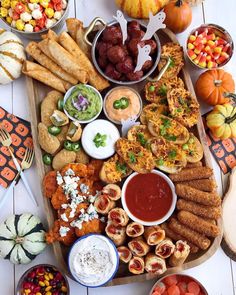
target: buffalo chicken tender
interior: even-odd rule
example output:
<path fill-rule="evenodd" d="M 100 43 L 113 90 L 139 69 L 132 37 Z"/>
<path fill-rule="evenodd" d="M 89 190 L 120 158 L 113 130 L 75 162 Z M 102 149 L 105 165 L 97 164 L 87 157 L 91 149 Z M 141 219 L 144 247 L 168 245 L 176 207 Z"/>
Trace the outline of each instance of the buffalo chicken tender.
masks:
<path fill-rule="evenodd" d="M 42 123 L 40 122 L 38 125 L 38 138 L 39 144 L 44 151 L 50 154 L 54 154 L 58 150 L 60 146 L 60 142 L 57 138 L 56 136 L 52 135 L 48 132 L 48 128 Z"/>
<path fill-rule="evenodd" d="M 65 149 L 63 149 L 55 155 L 52 162 L 52 166 L 54 170 L 59 170 L 63 168 L 67 164 L 75 162 L 76 157 L 76 153 L 74 151 L 70 151 Z"/>
<path fill-rule="evenodd" d="M 141 257 L 133 257 L 129 262 L 129 263 L 128 267 L 129 271 L 130 272 L 137 275 L 140 274 L 144 273 L 144 264 L 145 266 L 144 259 Z"/>
<path fill-rule="evenodd" d="M 162 241 L 165 237 L 165 231 L 159 226 L 149 226 L 151 227 L 146 227 L 144 231 L 144 236 L 148 244 L 149 245 L 151 246 L 156 245 Z"/>
<path fill-rule="evenodd" d="M 106 227 L 105 230 L 106 233 L 109 238 L 113 241 L 116 246 L 120 246 L 123 245 L 126 239 L 126 236 L 125 227 L 120 226 L 116 226 L 113 224 L 108 222 Z"/>
<path fill-rule="evenodd" d="M 168 239 L 165 239 L 158 244 L 157 245 L 155 249 L 155 253 L 157 256 L 162 258 L 165 259 L 171 256 L 173 253 L 175 249 L 175 246 L 171 240 L 167 238 Z"/>
<path fill-rule="evenodd" d="M 193 180 L 202 179 L 206 179 L 212 176 L 213 175 L 213 171 L 211 168 L 207 167 L 198 167 L 194 168 L 184 169 L 183 170 L 175 174 L 170 175 L 171 180 L 174 182 L 188 181 Z"/>
<path fill-rule="evenodd" d="M 190 201 L 182 199 L 179 199 L 177 202 L 177 209 L 179 210 L 183 210 L 188 211 L 198 216 L 205 218 L 212 219 L 216 220 L 221 217 L 221 208 L 220 206 L 216 207 L 211 207 L 203 205 Z"/>
<path fill-rule="evenodd" d="M 47 94 L 47 96 L 42 100 L 41 107 L 41 122 L 48 127 L 52 125 L 50 118 L 54 111 L 55 110 L 57 109 L 57 106 L 59 99 L 63 98 L 63 97 L 62 93 L 55 90 L 51 91 Z"/>
<path fill-rule="evenodd" d="M 204 192 L 202 191 L 180 183 L 176 185 L 176 194 L 186 200 L 193 201 L 200 204 L 208 206 L 220 206 L 221 204 L 221 199 L 217 192 L 210 192 L 212 193 Z"/>
<path fill-rule="evenodd" d="M 85 235 L 93 233 L 97 233 L 101 234 L 104 230 L 105 226 L 103 222 L 99 219 L 96 218 L 85 222 L 84 221 L 81 228 L 75 227 L 75 232 L 77 237 L 81 237 Z"/>
<path fill-rule="evenodd" d="M 130 249 L 134 256 L 137 256 L 142 257 L 146 255 L 150 250 L 150 246 L 140 237 L 138 238 L 136 238 L 130 241 L 128 244 L 129 249 Z"/>
<path fill-rule="evenodd" d="M 131 222 L 131 223 L 127 225 L 126 229 L 126 233 L 128 236 L 133 238 L 138 237 L 142 235 L 143 235 L 144 231 L 144 227 L 143 225 L 136 222 Z"/>
<path fill-rule="evenodd" d="M 149 253 L 145 258 L 145 270 L 149 273 L 155 274 L 156 275 L 160 275 L 164 273 L 167 269 L 165 260 L 159 257 L 152 253 Z"/>
<path fill-rule="evenodd" d="M 131 259 L 132 258 L 132 254 L 130 250 L 125 246 L 121 246 L 117 248 L 118 253 L 120 261 L 124 263 L 128 263 Z"/>
<path fill-rule="evenodd" d="M 108 221 L 112 223 L 116 226 L 126 226 L 129 220 L 129 218 L 126 212 L 122 208 L 118 208 L 118 207 L 109 211 L 108 216 Z"/>
<path fill-rule="evenodd" d="M 217 186 L 215 181 L 211 179 L 198 179 L 200 180 L 196 180 L 184 181 L 180 183 L 182 184 L 187 185 L 193 188 L 199 189 L 199 190 L 207 192 L 212 192 L 216 190 Z M 181 182 L 179 182 L 175 183 L 177 184 Z"/>
<path fill-rule="evenodd" d="M 43 190 L 43 195 L 48 198 L 51 198 L 54 193 L 56 192 L 57 188 L 58 187 L 56 178 L 57 172 L 55 171 L 50 171 L 44 176 L 43 181 L 43 186 L 42 184 Z"/>
<path fill-rule="evenodd" d="M 187 211 L 182 210 L 178 212 L 177 216 L 179 221 L 183 224 L 196 231 L 209 237 L 214 237 L 214 238 L 220 235 L 220 230 L 218 226 L 214 224 L 210 223 L 206 221 L 202 218 L 197 216 L 192 213 Z"/>
<path fill-rule="evenodd" d="M 184 237 L 184 239 L 186 239 L 200 248 L 200 249 L 205 250 L 210 247 L 211 241 L 203 235 L 189 228 L 188 226 L 184 225 L 174 218 L 171 218 L 169 225 L 170 229 L 171 229 L 178 234 Z"/>
<path fill-rule="evenodd" d="M 103 214 L 105 215 L 109 213 L 111 209 L 113 209 L 115 206 L 115 202 L 109 199 L 109 195 L 103 194 L 99 195 L 98 195 L 95 200 L 94 205 L 95 208 L 98 213 Z"/>
<path fill-rule="evenodd" d="M 116 201 L 120 199 L 121 197 L 121 190 L 119 186 L 115 184 L 109 184 L 105 186 L 104 186 L 102 190 L 103 195 L 104 194 L 108 194 L 110 199 L 114 201 Z"/>
<path fill-rule="evenodd" d="M 185 241 L 180 240 L 176 242 L 176 244 L 175 249 L 172 255 L 169 260 L 169 264 L 173 267 L 179 266 L 183 265 L 185 261 L 189 255 L 190 251 L 190 247 L 189 246 Z"/>

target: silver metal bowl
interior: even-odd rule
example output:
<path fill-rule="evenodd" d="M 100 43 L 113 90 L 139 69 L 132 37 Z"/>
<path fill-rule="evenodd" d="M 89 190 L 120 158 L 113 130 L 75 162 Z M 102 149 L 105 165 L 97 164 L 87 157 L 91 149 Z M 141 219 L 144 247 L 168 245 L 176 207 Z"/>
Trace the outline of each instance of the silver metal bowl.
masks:
<path fill-rule="evenodd" d="M 154 33 L 154 41 L 155 39 L 157 45 L 157 49 L 154 63 L 151 69 L 140 79 L 136 81 L 123 81 L 115 80 L 106 75 L 103 70 L 102 70 L 98 64 L 96 56 L 96 46 L 99 39 L 106 27 L 109 27 L 118 23 L 117 21 L 113 21 L 107 24 L 103 19 L 99 18 L 95 18 L 91 23 L 87 30 L 85 34 L 85 40 L 88 44 L 92 46 L 91 51 L 92 59 L 95 66 L 99 73 L 108 80 L 116 84 L 125 85 L 132 85 L 140 82 L 146 79 L 151 75 L 156 68 L 160 60 L 161 56 L 161 46 L 159 38 L 156 33 L 155 35 Z M 88 39 L 88 35 L 93 29 L 96 25 L 97 23 L 101 23 L 104 27 L 98 31 L 94 39 L 93 38 L 93 43 L 90 43 Z M 148 27 L 142 23 L 140 23 L 140 26 L 145 29 Z"/>
<path fill-rule="evenodd" d="M 215 31 L 217 35 L 221 36 L 230 44 L 231 48 L 230 52 L 229 53 L 229 58 L 224 62 L 216 67 L 211 68 L 214 69 L 216 69 L 221 68 L 227 64 L 230 60 L 233 54 L 234 50 L 234 45 L 233 40 L 231 36 L 225 29 L 218 25 L 214 24 L 204 24 L 192 30 L 189 35 L 186 42 L 186 47 L 187 49 L 188 38 L 189 40 L 190 35 L 194 35 L 196 31 L 200 32 L 200 33 L 204 31 L 206 29 L 214 30 L 214 33 Z M 207 69 L 196 64 L 189 56 L 187 50 L 186 50 L 187 54 L 186 54 L 192 64 L 196 66 L 197 68 L 202 69 Z"/>
<path fill-rule="evenodd" d="M 67 6 L 62 16 L 54 25 L 47 29 L 42 29 L 41 31 L 37 32 L 28 32 L 17 30 L 17 29 L 13 27 L 2 18 L 0 18 L 1 20 L 9 29 L 18 34 L 22 37 L 33 40 L 37 40 L 41 39 L 41 35 L 47 33 L 49 29 L 53 30 L 57 32 L 60 31 L 65 23 L 66 18 L 68 17 L 69 11 L 70 0 L 67 0 Z"/>

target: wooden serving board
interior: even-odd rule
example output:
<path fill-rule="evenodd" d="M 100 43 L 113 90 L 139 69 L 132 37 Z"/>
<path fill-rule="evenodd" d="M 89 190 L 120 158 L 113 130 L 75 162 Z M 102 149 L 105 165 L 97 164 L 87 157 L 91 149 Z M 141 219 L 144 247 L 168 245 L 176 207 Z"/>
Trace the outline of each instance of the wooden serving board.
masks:
<path fill-rule="evenodd" d="M 40 183 L 41 183 L 46 172 L 48 172 L 49 168 L 43 164 L 42 157 L 43 153 L 39 145 L 38 138 L 37 126 L 40 121 L 40 105 L 42 100 L 50 89 L 38 82 L 26 76 L 26 83 L 28 95 L 30 110 L 32 134 L 34 142 L 35 155 L 39 178 Z M 179 267 L 174 267 L 168 268 L 164 275 L 165 275 L 177 272 L 197 266 L 204 262 L 214 254 L 220 245 L 222 237 L 221 233 L 217 238 L 213 239 L 210 247 L 205 251 L 200 251 L 195 254 L 191 254 L 183 265 Z M 145 273 L 141 275 L 132 275 L 128 272 L 127 267 L 121 264 L 119 270 L 114 279 L 106 285 L 109 286 L 119 285 L 136 282 L 140 282 L 152 279 L 158 276 L 149 273 Z M 201 118 L 199 118 L 198 123 L 191 130 L 200 140 L 203 146 L 204 154 L 203 163 L 212 168 L 210 152 L 208 148 L 204 126 Z M 71 277 L 69 273 L 66 261 L 67 261 L 67 253 L 69 248 L 58 242 L 52 244 L 55 256 L 61 268 L 67 275 Z M 51 229 L 56 218 L 56 212 L 52 207 L 49 198 L 43 198 L 43 203 L 48 223 L 48 227 Z M 169 42 L 179 43 L 175 35 L 168 29 L 157 31 L 162 44 Z M 185 86 L 196 98 L 192 82 L 189 74 L 185 66 L 180 73 L 180 77 L 184 80 Z M 137 83 L 134 87 L 137 91 L 142 91 L 145 83 Z M 218 225 L 222 230 L 222 221 L 218 219 Z"/>

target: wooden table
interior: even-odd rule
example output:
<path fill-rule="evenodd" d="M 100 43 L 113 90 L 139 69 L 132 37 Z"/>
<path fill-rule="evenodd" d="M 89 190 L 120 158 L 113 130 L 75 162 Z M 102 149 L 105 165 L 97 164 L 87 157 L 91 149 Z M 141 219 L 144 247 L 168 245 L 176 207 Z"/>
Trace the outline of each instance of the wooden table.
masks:
<path fill-rule="evenodd" d="M 204 284 L 210 295 L 235 295 L 236 277 L 236 264 L 232 261 L 219 249 L 215 255 L 202 265 L 193 269 L 185 271 L 186 273 L 195 277 Z M 231 33 L 235 41 L 236 39 L 235 20 L 236 0 L 205 0 L 204 4 L 198 6 L 193 8 L 193 20 L 191 25 L 186 32 L 178 35 L 179 42 L 184 46 L 188 34 L 191 29 L 198 26 L 203 23 L 215 23 L 221 25 Z M 13 295 L 18 281 L 23 272 L 31 266 L 35 264 L 44 263 L 51 263 L 56 265 L 56 263 L 51 247 L 46 247 L 48 248 L 29 265 L 14 266 L 5 260 L 0 260 L 0 295 Z M 115 13 L 116 8 L 112 0 L 70 0 L 70 17 L 76 17 L 84 21 L 86 26 L 95 16 L 100 16 L 107 20 L 111 20 L 111 15 Z M 13 83 L 5 86 L 0 86 L 0 105 L 9 111 L 25 119 L 29 119 L 29 114 L 26 94 L 24 76 Z M 120 294 L 133 295 L 146 295 L 155 281 L 106 288 L 90 289 L 83 287 L 69 279 L 72 295 L 116 295 Z M 20 181 L 0 214 L 0 221 L 3 221 L 9 214 L 16 213 L 31 212 L 38 215 L 45 223 L 45 216 L 43 208 L 36 208 L 30 200 L 24 187 Z M 30 170 L 25 172 L 26 176 L 29 181 L 34 192 L 40 202 L 42 197 L 38 180 L 36 167 L 34 165 Z M 214 169 L 220 195 L 224 192 L 226 184 L 227 178 L 221 174 L 220 170 L 213 159 Z M 227 68 L 233 75 L 236 82 L 236 58 L 235 55 L 227 66 Z M 200 73 L 190 64 L 188 66 L 194 83 Z M 206 112 L 207 107 L 202 104 L 202 113 Z M 4 189 L 0 188 L 0 194 L 4 194 Z"/>

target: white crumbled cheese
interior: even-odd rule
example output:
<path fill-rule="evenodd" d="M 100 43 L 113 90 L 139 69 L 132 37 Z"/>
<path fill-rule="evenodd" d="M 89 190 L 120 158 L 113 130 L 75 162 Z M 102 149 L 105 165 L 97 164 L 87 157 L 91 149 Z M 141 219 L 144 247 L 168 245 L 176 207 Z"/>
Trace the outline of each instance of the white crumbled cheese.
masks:
<path fill-rule="evenodd" d="M 28 3 L 28 6 L 31 11 L 35 10 L 39 10 L 40 7 L 39 4 L 35 3 Z"/>
<path fill-rule="evenodd" d="M 67 0 L 62 0 L 62 9 L 65 9 L 67 6 Z"/>
<path fill-rule="evenodd" d="M 65 173 L 66 176 L 75 176 L 75 173 L 74 172 L 70 167 Z"/>
<path fill-rule="evenodd" d="M 67 209 L 69 205 L 67 204 L 62 204 L 61 207 L 63 209 Z"/>
<path fill-rule="evenodd" d="M 90 204 L 87 210 L 88 215 L 89 214 L 94 213 L 96 213 L 96 211 L 95 207 L 91 204 Z"/>
<path fill-rule="evenodd" d="M 36 9 L 32 11 L 32 17 L 37 20 L 42 18 L 42 16 L 43 16 L 41 11 L 38 9 Z"/>
<path fill-rule="evenodd" d="M 106 220 L 104 216 L 103 215 L 100 219 L 101 222 L 105 222 Z"/>
<path fill-rule="evenodd" d="M 22 19 L 24 22 L 28 22 L 32 19 L 32 15 L 31 14 L 27 12 L 24 12 L 20 14 L 21 21 Z"/>
<path fill-rule="evenodd" d="M 73 221 L 69 224 L 73 227 L 75 227 L 79 229 L 82 229 L 82 225 L 83 221 L 79 220 L 75 220 Z"/>
<path fill-rule="evenodd" d="M 86 184 L 82 183 L 80 185 L 80 189 L 83 194 L 87 194 L 89 189 L 89 188 Z"/>
<path fill-rule="evenodd" d="M 11 26 L 15 28 L 16 26 L 16 21 L 14 19 L 11 23 Z"/>
<path fill-rule="evenodd" d="M 62 17 L 62 11 L 57 11 L 54 13 L 54 17 L 57 21 L 58 20 Z"/>
<path fill-rule="evenodd" d="M 64 214 L 61 214 L 61 219 L 66 222 L 68 222 L 68 217 L 67 219 L 66 213 L 62 213 Z"/>
<path fill-rule="evenodd" d="M 63 180 L 62 176 L 58 170 L 57 172 L 57 177 L 56 178 L 58 186 L 59 185 L 63 184 L 64 181 Z"/>
<path fill-rule="evenodd" d="M 85 213 L 85 209 L 83 208 L 79 211 L 83 214 Z"/>
<path fill-rule="evenodd" d="M 67 234 L 67 233 L 70 229 L 67 227 L 61 226 L 59 230 L 59 233 L 61 237 L 65 237 Z"/>
<path fill-rule="evenodd" d="M 13 17 L 13 12 L 12 8 L 9 8 L 8 11 L 8 15 L 11 17 Z"/>
<path fill-rule="evenodd" d="M 69 218 L 74 218 L 76 210 L 77 209 L 73 208 L 72 209 L 69 215 Z"/>
<path fill-rule="evenodd" d="M 24 31 L 27 32 L 33 32 L 34 29 L 32 25 L 30 24 L 25 24 Z"/>
<path fill-rule="evenodd" d="M 47 19 L 45 24 L 46 28 L 49 28 L 53 26 L 57 21 L 57 20 L 53 18 L 54 19 L 48 19 L 50 18 Z"/>

